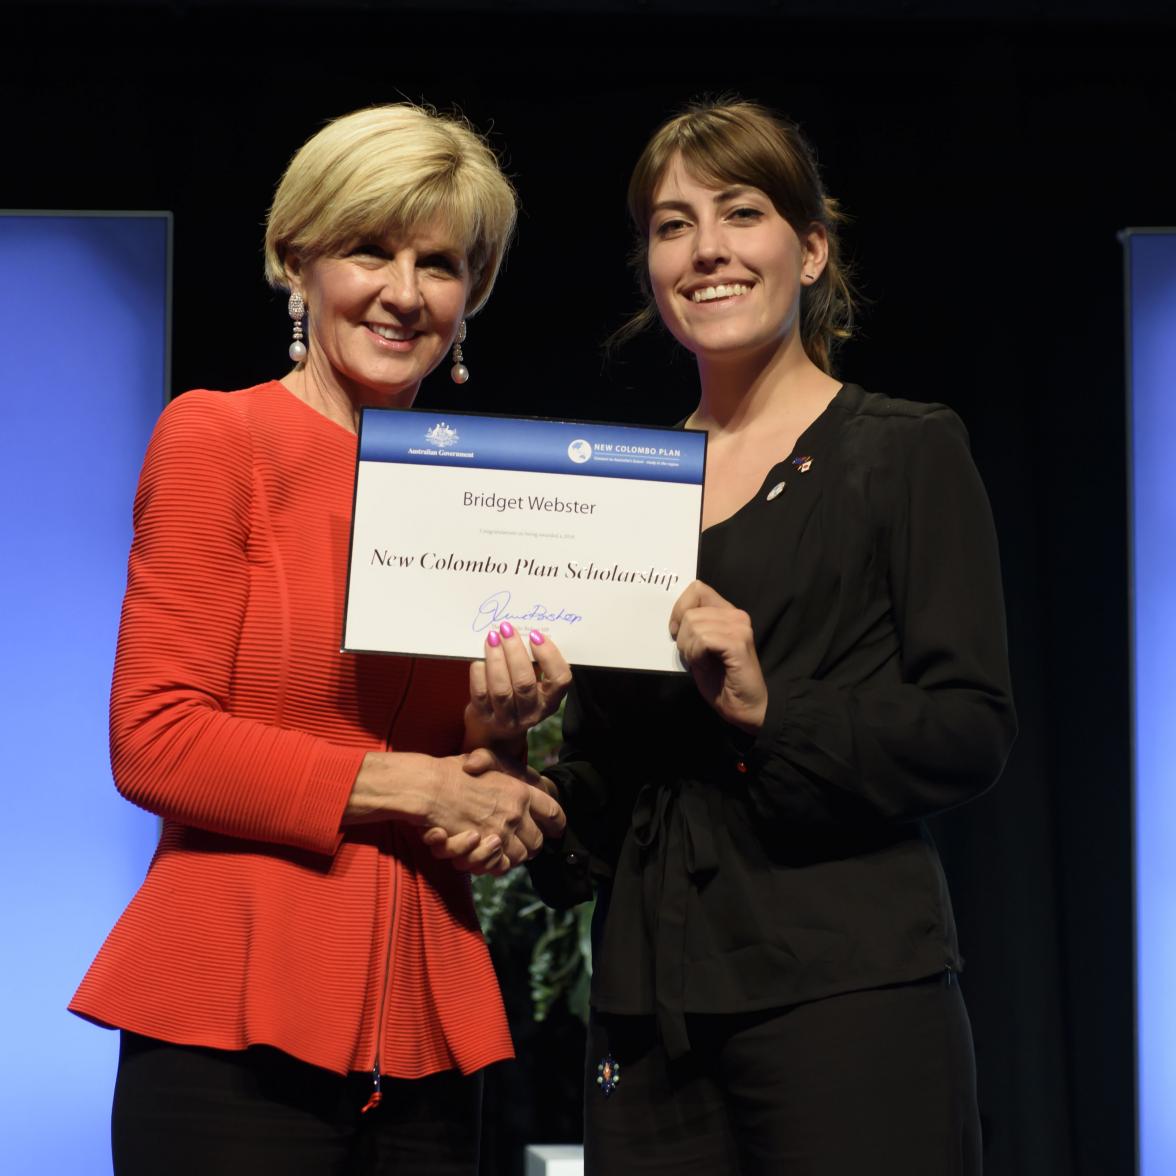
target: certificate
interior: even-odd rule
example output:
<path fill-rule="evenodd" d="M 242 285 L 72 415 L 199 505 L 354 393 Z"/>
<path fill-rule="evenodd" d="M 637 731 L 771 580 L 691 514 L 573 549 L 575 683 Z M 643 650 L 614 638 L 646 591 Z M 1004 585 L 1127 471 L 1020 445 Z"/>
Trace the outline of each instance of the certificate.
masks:
<path fill-rule="evenodd" d="M 553 638 L 570 663 L 660 671 L 683 671 L 667 626 L 672 605 L 697 572 L 706 433 L 699 431 L 401 410 L 364 408 L 361 418 L 343 641 L 343 650 L 479 659 L 488 630 L 506 621 L 525 633 L 533 629 Z"/>

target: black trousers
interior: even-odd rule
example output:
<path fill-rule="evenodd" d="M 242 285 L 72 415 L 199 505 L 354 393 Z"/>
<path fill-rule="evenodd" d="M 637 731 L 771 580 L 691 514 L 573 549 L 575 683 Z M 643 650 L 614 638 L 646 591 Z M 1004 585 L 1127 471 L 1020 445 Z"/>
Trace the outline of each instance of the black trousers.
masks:
<path fill-rule="evenodd" d="M 726 1016 L 687 1016 L 692 1053 L 671 1063 L 658 1044 L 653 1018 L 594 1014 L 589 1027 L 585 1091 L 586 1175 L 595 1176 L 619 1173 L 706 1176 L 979 1176 L 981 1147 L 971 1030 L 956 978 L 946 977 L 838 996 L 781 1010 Z M 620 1077 L 610 1096 L 597 1081 L 599 1064 L 607 1056 L 617 1061 Z"/>
<path fill-rule="evenodd" d="M 115 1176 L 365 1176 L 473 1176 L 477 1173 L 482 1077 L 447 1072 L 416 1080 L 383 1079 L 380 1105 L 361 1113 L 373 1089 L 370 1075 L 338 1076 L 265 1046 L 234 1052 L 174 1045 L 123 1032 L 112 1114 L 112 1146 Z"/>

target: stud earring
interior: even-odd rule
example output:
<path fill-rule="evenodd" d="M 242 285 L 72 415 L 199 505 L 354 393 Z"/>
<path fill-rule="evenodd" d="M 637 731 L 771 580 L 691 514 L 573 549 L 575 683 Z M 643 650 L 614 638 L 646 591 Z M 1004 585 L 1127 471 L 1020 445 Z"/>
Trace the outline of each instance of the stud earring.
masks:
<path fill-rule="evenodd" d="M 468 381 L 470 374 L 468 369 L 465 365 L 462 347 L 467 335 L 467 325 L 464 319 L 458 330 L 452 350 L 452 358 L 453 364 L 450 374 L 453 382 L 460 385 Z"/>
<path fill-rule="evenodd" d="M 291 292 L 288 302 L 288 312 L 293 324 L 293 339 L 288 351 L 290 359 L 296 363 L 300 363 L 306 359 L 308 349 L 303 341 L 303 330 L 302 323 L 305 313 L 305 305 L 302 295 L 297 292 Z"/>

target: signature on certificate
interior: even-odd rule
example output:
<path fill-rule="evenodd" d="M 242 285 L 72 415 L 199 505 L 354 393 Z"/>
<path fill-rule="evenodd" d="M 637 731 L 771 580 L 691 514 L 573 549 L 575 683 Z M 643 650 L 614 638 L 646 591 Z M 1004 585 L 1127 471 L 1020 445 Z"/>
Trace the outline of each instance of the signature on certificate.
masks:
<path fill-rule="evenodd" d="M 503 589 L 492 594 L 479 605 L 472 626 L 474 632 L 484 631 L 492 625 L 505 620 L 535 623 L 547 623 L 562 622 L 573 626 L 583 619 L 581 615 L 565 611 L 562 607 L 549 608 L 541 603 L 533 604 L 528 611 L 520 612 L 510 612 L 511 596 L 509 590 Z"/>

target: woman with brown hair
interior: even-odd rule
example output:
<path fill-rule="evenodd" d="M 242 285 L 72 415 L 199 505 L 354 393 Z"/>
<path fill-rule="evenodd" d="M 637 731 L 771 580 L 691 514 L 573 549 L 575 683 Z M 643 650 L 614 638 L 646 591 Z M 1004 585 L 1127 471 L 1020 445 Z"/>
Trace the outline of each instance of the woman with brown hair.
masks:
<path fill-rule="evenodd" d="M 668 622 L 690 675 L 663 677 L 577 669 L 565 719 L 565 747 L 547 782 L 568 813 L 570 835 L 532 867 L 542 891 L 559 904 L 597 892 L 585 1118 L 589 1173 L 978 1174 L 980 1146 L 971 1035 L 956 976 L 963 967 L 943 873 L 924 819 L 982 793 L 999 776 L 1014 735 L 997 549 L 989 507 L 958 418 L 947 407 L 885 398 L 833 377 L 831 355 L 852 324 L 852 294 L 838 251 L 839 214 L 796 127 L 751 102 L 696 105 L 658 129 L 640 157 L 628 191 L 650 321 L 656 316 L 697 361 L 701 397 L 686 424 L 709 433 L 699 576 L 676 603 Z"/>

